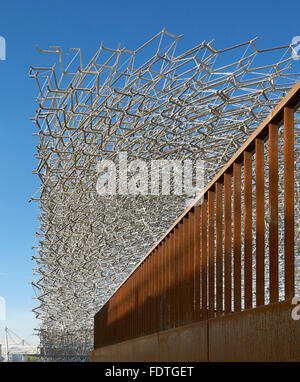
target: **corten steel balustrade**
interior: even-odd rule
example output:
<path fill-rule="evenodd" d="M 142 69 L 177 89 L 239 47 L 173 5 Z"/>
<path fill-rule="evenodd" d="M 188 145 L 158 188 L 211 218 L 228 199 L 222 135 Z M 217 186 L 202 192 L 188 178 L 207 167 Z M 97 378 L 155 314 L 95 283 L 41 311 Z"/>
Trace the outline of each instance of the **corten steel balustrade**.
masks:
<path fill-rule="evenodd" d="M 136 267 L 111 298 L 95 316 L 95 329 L 94 350 L 90 358 L 95 361 L 174 360 L 188 361 L 193 360 L 300 360 L 300 322 L 291 319 L 291 300 L 294 295 L 295 285 L 294 232 L 294 113 L 300 102 L 300 81 L 288 94 L 208 185 L 203 192 L 172 226 Z M 279 190 L 279 127 L 283 124 L 284 180 L 284 224 L 284 301 L 279 301 L 279 212 L 278 208 Z M 266 230 L 268 230 L 268 267 L 266 268 Z M 265 219 L 267 198 L 269 219 Z M 266 284 L 268 280 L 268 300 L 266 303 Z M 268 171 L 266 171 L 266 157 L 268 162 Z"/>

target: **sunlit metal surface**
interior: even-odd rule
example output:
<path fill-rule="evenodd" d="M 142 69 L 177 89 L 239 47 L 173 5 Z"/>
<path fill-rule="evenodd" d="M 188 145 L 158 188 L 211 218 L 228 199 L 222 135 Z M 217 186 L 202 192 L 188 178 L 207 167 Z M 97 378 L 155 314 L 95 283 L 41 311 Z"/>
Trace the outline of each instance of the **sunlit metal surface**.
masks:
<path fill-rule="evenodd" d="M 34 310 L 41 321 L 40 334 L 42 355 L 49 360 L 85 360 L 92 347 L 93 330 L 93 316 L 106 301 L 141 258 L 186 207 L 186 196 L 142 196 L 120 195 L 102 198 L 96 191 L 97 173 L 95 169 L 97 162 L 103 158 L 117 160 L 119 152 L 126 152 L 129 159 L 203 159 L 205 163 L 205 179 L 209 181 L 228 160 L 299 78 L 293 71 L 291 47 L 287 46 L 259 51 L 256 39 L 225 49 L 216 49 L 214 42 L 204 42 L 184 52 L 180 52 L 179 36 L 175 36 L 163 30 L 138 49 L 106 48 L 103 43 L 88 64 L 84 64 L 81 49 L 75 49 L 71 60 L 58 46 L 40 52 L 51 54 L 56 63 L 48 67 L 31 67 L 30 74 L 38 84 L 37 111 L 34 120 L 39 141 L 36 156 L 39 162 L 35 173 L 40 177 L 41 187 L 32 199 L 38 201 L 41 210 L 39 230 L 33 258 L 36 262 L 34 286 L 39 304 Z"/>

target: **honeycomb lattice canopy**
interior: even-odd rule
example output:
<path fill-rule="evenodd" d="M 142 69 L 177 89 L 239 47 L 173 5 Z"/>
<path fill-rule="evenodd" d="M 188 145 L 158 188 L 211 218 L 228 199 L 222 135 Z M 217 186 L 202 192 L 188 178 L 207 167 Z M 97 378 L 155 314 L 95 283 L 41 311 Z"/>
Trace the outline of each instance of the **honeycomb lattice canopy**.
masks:
<path fill-rule="evenodd" d="M 105 47 L 103 43 L 89 62 L 84 64 L 81 49 L 74 49 L 66 64 L 66 56 L 58 46 L 42 52 L 56 59 L 51 67 L 31 67 L 30 74 L 38 84 L 37 111 L 34 120 L 39 141 L 36 155 L 38 162 L 36 172 L 42 184 L 33 200 L 38 200 L 40 209 L 40 225 L 34 257 L 36 264 L 34 285 L 40 305 L 33 310 L 41 321 L 40 333 L 42 354 L 49 359 L 85 359 L 92 345 L 93 315 L 98 311 L 141 258 L 185 208 L 187 196 L 181 195 L 129 195 L 101 196 L 96 192 L 97 175 L 96 166 L 101 159 L 117 160 L 120 153 L 125 151 L 128 160 L 143 159 L 203 160 L 205 164 L 205 180 L 209 180 L 220 169 L 299 78 L 294 72 L 290 46 L 261 50 L 256 47 L 256 39 L 225 49 L 217 49 L 213 42 L 204 42 L 181 53 L 179 41 L 182 36 L 175 36 L 163 30 L 138 49 L 129 50 L 120 46 L 114 49 Z"/>

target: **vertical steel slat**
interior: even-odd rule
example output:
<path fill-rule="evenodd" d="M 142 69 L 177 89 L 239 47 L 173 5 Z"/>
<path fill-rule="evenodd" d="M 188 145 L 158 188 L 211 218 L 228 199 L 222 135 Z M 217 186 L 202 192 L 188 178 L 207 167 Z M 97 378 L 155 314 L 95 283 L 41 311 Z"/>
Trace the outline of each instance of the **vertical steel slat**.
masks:
<path fill-rule="evenodd" d="M 269 130 L 269 209 L 270 218 L 269 227 L 269 263 L 270 271 L 269 269 L 270 285 L 270 302 L 273 303 L 278 301 L 279 295 L 279 265 L 278 242 L 278 125 L 273 124 L 269 124 L 268 128 Z"/>
<path fill-rule="evenodd" d="M 144 262 L 145 270 L 145 333 L 146 335 L 149 334 L 149 313 L 150 315 L 149 308 L 149 262 L 150 256 L 146 257 L 146 258 Z"/>
<path fill-rule="evenodd" d="M 207 201 L 205 198 L 202 203 L 201 210 L 202 214 L 201 215 L 201 274 L 202 300 L 201 315 L 204 320 L 207 316 Z"/>
<path fill-rule="evenodd" d="M 172 301 L 171 282 L 171 258 L 170 253 L 172 245 L 172 233 L 171 231 L 168 235 L 167 240 L 167 326 L 166 324 L 167 329 L 170 329 L 171 325 L 171 307 Z"/>
<path fill-rule="evenodd" d="M 120 290 L 121 290 L 120 310 L 120 336 L 123 341 L 124 339 L 124 332 L 123 323 L 125 320 L 125 315 L 124 311 L 125 309 L 124 302 L 125 284 L 123 284 Z"/>
<path fill-rule="evenodd" d="M 130 337 L 130 307 L 131 309 L 130 302 L 130 282 L 128 278 L 125 283 L 126 285 L 126 297 L 125 301 L 126 315 L 126 329 L 125 340 L 129 339 Z"/>
<path fill-rule="evenodd" d="M 125 328 L 123 330 L 123 339 L 127 340 L 129 333 L 129 321 L 128 310 L 129 306 L 128 299 L 128 280 L 126 280 L 124 284 L 124 296 L 123 303 L 124 307 L 123 308 L 125 317 L 124 320 L 125 324 Z"/>
<path fill-rule="evenodd" d="M 130 311 L 130 338 L 133 338 L 133 311 L 134 307 L 133 302 L 133 280 L 132 276 L 128 279 L 130 279 Z"/>
<path fill-rule="evenodd" d="M 168 238 L 166 237 L 164 241 L 165 245 L 164 246 L 164 257 L 163 261 L 164 277 L 164 330 L 166 330 L 167 326 L 167 286 L 167 246 Z"/>
<path fill-rule="evenodd" d="M 285 266 L 285 299 L 288 300 L 294 296 L 295 284 L 295 270 L 294 247 L 295 242 L 294 235 L 294 164 L 294 110 L 289 107 L 285 107 L 284 110 L 284 244 Z"/>
<path fill-rule="evenodd" d="M 182 235 L 182 222 L 178 222 L 177 241 L 176 249 L 177 253 L 177 281 L 178 279 L 177 286 L 177 326 L 181 326 L 181 301 L 182 281 L 182 268 L 181 249 L 182 239 L 181 241 Z"/>
<path fill-rule="evenodd" d="M 138 305 L 139 309 L 138 326 L 138 336 L 141 336 L 142 334 L 142 283 L 141 270 L 141 266 L 139 266 L 138 270 L 137 268 L 138 276 Z"/>
<path fill-rule="evenodd" d="M 148 263 L 149 257 L 147 257 L 144 261 L 144 303 L 144 334 L 147 335 L 148 333 L 148 321 L 149 317 L 148 312 Z"/>
<path fill-rule="evenodd" d="M 133 280 L 132 275 L 129 279 L 130 298 L 130 310 L 129 308 L 130 314 L 130 328 L 129 330 L 130 334 L 129 338 L 133 338 L 133 298 L 132 294 L 133 288 Z"/>
<path fill-rule="evenodd" d="M 161 263 L 162 269 L 162 329 L 165 330 L 166 328 L 166 243 L 167 239 L 165 238 L 162 244 L 163 244 L 162 251 L 162 265 Z"/>
<path fill-rule="evenodd" d="M 140 281 L 141 287 L 140 285 L 141 301 L 141 317 L 140 321 L 141 329 L 141 335 L 145 334 L 144 333 L 144 269 L 143 262 L 140 266 L 139 273 L 140 271 Z"/>
<path fill-rule="evenodd" d="M 137 307 L 136 294 L 137 287 L 136 282 L 136 271 L 134 271 L 133 275 L 132 273 L 133 283 L 133 302 L 134 306 L 133 315 L 133 338 L 135 338 L 137 334 L 136 331 L 136 311 Z"/>
<path fill-rule="evenodd" d="M 114 324 L 115 338 L 117 342 L 119 337 L 118 332 L 118 306 L 119 296 L 117 293 L 115 296 L 115 326 Z M 113 337 L 111 337 L 112 339 L 113 341 Z M 111 334 L 112 336 L 112 333 Z"/>
<path fill-rule="evenodd" d="M 117 294 L 116 309 L 117 313 L 116 322 L 117 335 L 116 340 L 119 341 L 120 341 L 121 338 L 120 333 L 120 303 L 121 293 L 119 293 Z"/>
<path fill-rule="evenodd" d="M 159 249 L 155 248 L 153 256 L 154 256 L 154 330 L 157 331 L 158 331 L 158 271 L 157 267 L 158 261 L 158 250 Z"/>
<path fill-rule="evenodd" d="M 183 277 L 183 285 L 182 306 L 183 320 L 182 324 L 184 325 L 187 323 L 188 313 L 189 301 L 190 295 L 189 297 L 188 280 L 189 257 L 189 220 L 188 215 L 183 218 L 183 236 L 182 245 Z"/>
<path fill-rule="evenodd" d="M 126 332 L 125 339 L 126 341 L 129 337 L 130 339 L 130 294 L 129 296 L 130 291 L 129 287 L 130 283 L 128 278 L 125 283 L 126 285 L 126 296 L 125 300 L 126 316 Z"/>
<path fill-rule="evenodd" d="M 194 237 L 194 225 L 195 215 L 194 208 L 190 213 L 190 240 L 189 238 L 190 243 L 189 247 L 190 259 L 189 280 L 189 286 L 191 299 L 189 304 L 190 308 L 189 322 L 193 322 L 194 312 L 194 297 L 195 299 L 194 292 L 194 273 L 195 275 L 194 268 L 195 263 L 194 260 L 194 244 L 195 246 Z"/>
<path fill-rule="evenodd" d="M 175 307 L 176 301 L 175 282 L 176 284 L 175 277 L 175 232 L 175 228 L 174 228 L 170 236 L 170 240 L 171 249 L 170 247 L 171 265 L 171 305 L 170 322 L 171 328 L 175 328 Z"/>
<path fill-rule="evenodd" d="M 175 301 L 174 311 L 175 321 L 175 327 L 179 326 L 179 275 L 179 249 L 178 251 L 179 243 L 179 224 L 174 228 L 175 244 L 175 253 L 174 251 L 175 257 L 174 256 L 175 264 L 175 283 L 174 287 Z"/>
<path fill-rule="evenodd" d="M 222 183 L 218 182 L 216 184 L 216 315 L 219 316 L 222 314 L 223 306 L 223 261 L 222 244 L 223 240 L 222 233 L 222 224 L 223 226 L 222 217 L 223 212 L 222 207 L 222 195 L 223 187 Z"/>
<path fill-rule="evenodd" d="M 178 263 L 179 278 L 179 325 L 183 325 L 184 323 L 184 318 L 183 303 L 185 299 L 184 280 L 184 266 L 183 255 L 184 251 L 183 247 L 184 237 L 184 232 L 183 219 L 179 224 L 179 249 L 178 247 L 179 253 L 179 265 Z"/>
<path fill-rule="evenodd" d="M 244 166 L 244 277 L 245 299 L 245 309 L 249 309 L 252 308 L 252 153 L 247 151 L 243 152 Z"/>
<path fill-rule="evenodd" d="M 138 292 L 139 288 L 138 281 L 138 273 L 136 269 L 135 274 L 135 307 L 136 305 L 135 314 L 135 336 L 137 337 L 139 333 L 139 307 Z"/>
<path fill-rule="evenodd" d="M 261 138 L 256 138 L 255 141 L 256 163 L 256 306 L 264 305 L 264 263 L 265 259 L 264 236 L 265 232 L 264 223 L 264 142 Z"/>
<path fill-rule="evenodd" d="M 194 321 L 197 321 L 200 317 L 200 206 L 195 206 L 194 209 L 194 268 L 195 266 L 194 273 Z"/>
<path fill-rule="evenodd" d="M 231 278 L 232 273 L 231 266 L 231 236 L 232 232 L 231 211 L 231 174 L 225 172 L 224 177 L 224 269 L 224 274 L 225 278 L 224 283 L 225 310 L 225 313 L 231 313 Z"/>
<path fill-rule="evenodd" d="M 167 238 L 166 260 L 166 295 L 167 315 L 167 319 L 166 328 L 169 329 L 171 325 L 170 324 L 171 303 L 171 297 L 172 299 L 171 292 L 171 279 L 170 281 L 171 274 L 170 276 L 171 268 L 170 260 L 171 240 L 171 233 L 170 233 Z"/>
<path fill-rule="evenodd" d="M 168 258 L 169 238 L 169 234 L 166 238 L 165 260 L 165 329 L 168 329 L 169 321 L 169 306 L 170 302 L 169 297 L 169 289 L 168 285 L 169 281 L 169 271 Z"/>
<path fill-rule="evenodd" d="M 233 223 L 233 237 L 234 259 L 234 312 L 238 312 L 241 311 L 241 163 L 234 163 L 233 166 Z"/>
<path fill-rule="evenodd" d="M 162 255 L 162 247 L 163 243 L 160 243 L 158 247 L 158 297 L 159 301 L 158 310 L 158 316 L 159 322 L 158 320 L 159 326 L 159 331 L 163 330 L 162 329 Z"/>
<path fill-rule="evenodd" d="M 189 323 L 193 321 L 194 311 L 194 212 L 192 209 L 189 213 L 188 223 L 189 225 L 189 238 L 188 236 L 189 246 L 188 245 L 189 253 L 188 252 L 189 259 L 189 266 L 187 274 L 188 280 L 189 299 L 188 304 L 188 321 Z"/>
<path fill-rule="evenodd" d="M 147 265 L 148 269 L 147 276 L 147 334 L 152 333 L 151 328 L 151 320 L 152 322 L 151 316 L 152 312 L 151 311 L 151 299 L 152 295 L 151 291 L 152 287 L 152 277 L 151 259 L 151 255 L 149 255 L 147 259 Z"/>
<path fill-rule="evenodd" d="M 125 301 L 126 283 L 124 283 L 121 288 L 122 292 L 121 297 L 121 318 L 120 322 L 121 330 L 121 337 L 123 341 L 124 339 L 124 335 L 126 331 L 126 310 Z"/>
<path fill-rule="evenodd" d="M 208 288 L 208 294 L 209 298 L 208 305 L 208 317 L 210 318 L 214 317 L 214 313 L 215 307 L 214 308 L 215 294 L 214 288 L 215 284 L 215 279 L 214 281 L 215 275 L 214 269 L 215 261 L 215 245 L 214 240 L 215 242 L 214 223 L 214 216 L 215 212 L 214 209 L 214 205 L 215 193 L 212 191 L 208 191 Z"/>
<path fill-rule="evenodd" d="M 151 256 L 151 295 L 150 294 L 151 300 L 151 305 L 150 307 L 151 311 L 150 315 L 151 319 L 151 332 L 153 333 L 155 330 L 155 320 L 154 305 L 155 289 L 154 284 L 155 280 L 154 273 L 154 251 L 152 251 Z"/>
<path fill-rule="evenodd" d="M 146 334 L 147 324 L 147 276 L 148 278 L 147 271 L 147 261 L 148 259 L 146 258 L 143 263 L 143 279 L 144 289 L 143 287 L 144 292 L 144 296 L 143 301 L 144 299 L 143 306 L 144 306 L 143 313 L 143 319 L 144 331 L 143 329 L 144 334 Z"/>

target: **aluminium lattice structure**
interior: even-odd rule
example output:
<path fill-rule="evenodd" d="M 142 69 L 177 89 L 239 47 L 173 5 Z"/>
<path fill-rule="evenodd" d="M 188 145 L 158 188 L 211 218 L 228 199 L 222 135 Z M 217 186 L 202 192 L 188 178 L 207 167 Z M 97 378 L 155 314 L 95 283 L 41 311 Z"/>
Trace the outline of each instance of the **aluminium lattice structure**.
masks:
<path fill-rule="evenodd" d="M 33 258 L 36 264 L 34 286 L 38 302 L 35 312 L 41 323 L 39 328 L 41 356 L 46 360 L 86 360 L 92 347 L 93 329 L 93 316 L 107 300 L 140 259 L 183 210 L 191 195 L 166 195 L 123 195 L 102 196 L 97 193 L 97 163 L 104 158 L 117 162 L 119 154 L 126 152 L 128 161 L 136 159 L 203 160 L 205 181 L 209 180 L 233 154 L 299 78 L 291 52 L 291 45 L 259 51 L 256 39 L 225 49 L 217 49 L 213 42 L 204 41 L 191 49 L 180 51 L 180 37 L 163 30 L 138 49 L 130 50 L 124 47 L 108 48 L 102 43 L 90 61 L 84 64 L 81 49 L 73 49 L 72 59 L 64 54 L 60 47 L 52 47 L 48 50 L 37 50 L 55 57 L 54 65 L 47 67 L 31 67 L 30 74 L 38 84 L 37 111 L 33 119 L 37 129 L 38 142 L 37 153 L 38 163 L 36 172 L 42 184 L 33 199 L 39 201 L 40 225 Z M 299 178 L 295 189 L 299 196 Z"/>

